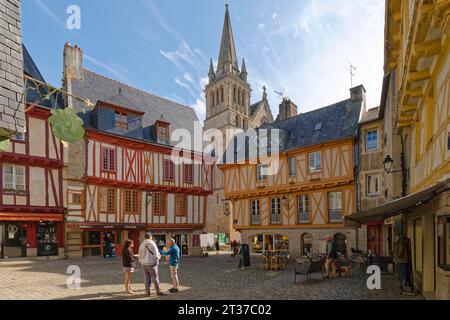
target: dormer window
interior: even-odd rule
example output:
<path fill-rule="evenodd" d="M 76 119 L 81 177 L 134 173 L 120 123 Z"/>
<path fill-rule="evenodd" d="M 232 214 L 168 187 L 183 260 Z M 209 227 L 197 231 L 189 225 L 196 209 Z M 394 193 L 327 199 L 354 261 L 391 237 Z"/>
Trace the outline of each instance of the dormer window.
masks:
<path fill-rule="evenodd" d="M 169 144 L 170 139 L 169 136 L 170 132 L 169 131 L 170 125 L 168 122 L 158 121 L 157 121 L 156 125 L 156 129 L 157 139 L 158 143 L 167 144 Z"/>
<path fill-rule="evenodd" d="M 115 111 L 115 127 L 116 127 L 128 130 L 128 114 L 121 111 Z"/>
<path fill-rule="evenodd" d="M 157 129 L 159 130 L 158 135 L 158 137 L 162 140 L 167 140 L 168 138 L 168 127 L 162 126 L 161 126 Z"/>

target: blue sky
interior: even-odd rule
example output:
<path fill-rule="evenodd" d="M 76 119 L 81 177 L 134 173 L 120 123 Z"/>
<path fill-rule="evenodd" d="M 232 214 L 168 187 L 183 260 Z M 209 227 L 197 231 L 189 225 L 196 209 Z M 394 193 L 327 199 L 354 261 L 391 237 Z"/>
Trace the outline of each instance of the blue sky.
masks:
<path fill-rule="evenodd" d="M 203 90 L 206 83 L 210 57 L 217 62 L 225 8 L 225 0 L 36 0 L 24 0 L 22 4 L 23 36 L 24 42 L 47 82 L 60 86 L 62 74 L 63 48 L 66 41 L 81 47 L 84 52 L 84 64 L 86 68 L 152 93 L 193 107 L 203 121 L 205 112 Z M 263 85 L 267 85 L 272 112 L 276 116 L 280 99 L 273 91 L 280 91 L 288 95 L 299 107 L 299 112 L 306 112 L 349 98 L 350 78 L 348 66 L 350 60 L 356 67 L 353 85 L 364 84 L 367 90 L 369 107 L 379 106 L 383 73 L 384 0 L 230 0 L 230 10 L 239 61 L 245 58 L 252 90 L 252 103 L 261 99 Z M 81 30 L 66 29 L 67 8 L 71 5 L 78 5 L 81 9 Z"/>

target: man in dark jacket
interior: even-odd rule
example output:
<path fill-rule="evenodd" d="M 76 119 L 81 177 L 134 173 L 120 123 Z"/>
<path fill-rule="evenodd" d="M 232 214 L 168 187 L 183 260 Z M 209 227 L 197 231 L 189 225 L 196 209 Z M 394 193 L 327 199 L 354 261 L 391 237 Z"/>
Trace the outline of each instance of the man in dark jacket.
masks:
<path fill-rule="evenodd" d="M 407 243 L 404 237 L 397 236 L 393 246 L 393 260 L 395 264 L 396 270 L 399 280 L 399 285 L 401 293 L 405 292 L 404 291 L 404 286 L 408 264 L 408 252 Z"/>

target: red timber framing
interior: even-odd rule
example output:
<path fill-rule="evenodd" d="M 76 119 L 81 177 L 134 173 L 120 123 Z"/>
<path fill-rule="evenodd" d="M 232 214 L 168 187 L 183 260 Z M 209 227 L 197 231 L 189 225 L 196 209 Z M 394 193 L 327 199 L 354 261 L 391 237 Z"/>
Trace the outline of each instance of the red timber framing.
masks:
<path fill-rule="evenodd" d="M 197 153 L 193 153 L 191 160 L 203 161 L 199 170 L 194 170 L 193 179 L 197 181 L 196 184 L 184 181 L 184 165 L 176 165 L 174 169 L 174 176 L 177 176 L 176 181 L 165 181 L 164 176 L 164 160 L 161 160 L 161 156 L 166 157 L 172 154 L 173 147 L 160 145 L 153 143 L 145 142 L 87 129 L 86 144 L 91 149 L 92 159 L 89 159 L 87 153 L 87 164 L 91 167 L 86 169 L 86 173 L 85 182 L 90 185 L 109 186 L 117 188 L 132 189 L 136 189 L 144 191 L 159 191 L 169 193 L 178 193 L 196 195 L 209 195 L 213 192 L 212 188 L 213 184 L 212 170 L 214 163 L 208 159 L 202 159 L 203 155 Z M 115 159 L 115 171 L 105 170 L 96 167 L 103 164 L 103 153 L 102 148 L 114 149 Z M 97 161 L 96 157 L 99 146 L 100 148 L 100 162 Z M 121 152 L 121 163 L 118 163 L 118 153 Z M 155 168 L 155 163 L 159 163 L 159 168 Z"/>
<path fill-rule="evenodd" d="M 38 106 L 31 107 L 28 103 L 26 114 L 26 130 L 23 141 L 11 139 L 11 152 L 4 152 L 0 153 L 0 212 L 28 213 L 64 213 L 62 175 L 63 177 L 63 145 L 52 133 L 48 118 L 51 114 L 49 109 Z M 25 191 L 22 193 L 13 193 L 3 190 L 3 166 L 6 164 L 25 167 Z M 45 175 L 43 190 L 45 187 L 45 204 L 37 206 L 33 204 L 31 200 L 30 179 L 31 171 L 34 168 L 44 169 Z M 45 125 L 44 132 L 44 153 L 39 155 L 32 154 L 30 146 L 30 135 L 33 135 L 34 128 L 30 128 L 30 119 L 36 119 L 43 120 Z M 4 203 L 4 196 L 14 199 L 8 203 Z M 16 199 L 25 197 L 25 204 Z M 54 199 L 54 203 L 50 203 L 50 197 Z"/>
<path fill-rule="evenodd" d="M 83 205 L 73 203 L 68 205 L 67 222 L 74 225 L 78 224 L 91 227 L 116 226 L 120 229 L 124 226 L 135 227 L 139 230 L 146 228 L 165 230 L 203 230 L 206 221 L 207 197 L 212 193 L 213 179 L 212 175 L 214 162 L 200 153 L 188 153 L 178 152 L 179 157 L 193 161 L 191 165 L 177 164 L 173 169 L 173 181 L 165 181 L 163 176 L 164 166 L 164 160 L 170 160 L 173 151 L 179 151 L 170 146 L 133 139 L 99 131 L 88 129 L 85 139 L 86 150 L 85 157 L 86 165 L 85 169 L 84 186 L 70 186 L 70 193 L 78 193 L 78 199 L 83 199 Z M 177 198 L 184 199 L 176 209 Z"/>

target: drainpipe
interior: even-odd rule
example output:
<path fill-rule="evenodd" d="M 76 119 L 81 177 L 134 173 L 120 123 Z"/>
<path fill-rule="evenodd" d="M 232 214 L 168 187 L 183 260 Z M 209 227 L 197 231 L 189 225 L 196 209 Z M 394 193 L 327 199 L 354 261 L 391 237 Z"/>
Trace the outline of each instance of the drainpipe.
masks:
<path fill-rule="evenodd" d="M 401 158 L 401 163 L 402 183 L 402 197 L 406 197 L 407 195 L 407 181 L 408 169 L 406 165 L 405 150 L 405 146 L 404 142 L 403 135 L 400 135 L 402 147 Z M 407 237 L 407 227 L 406 222 L 405 215 L 406 214 L 402 213 L 402 232 L 403 236 Z"/>

